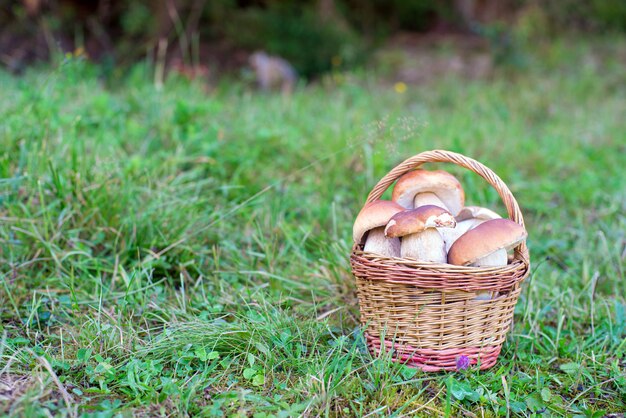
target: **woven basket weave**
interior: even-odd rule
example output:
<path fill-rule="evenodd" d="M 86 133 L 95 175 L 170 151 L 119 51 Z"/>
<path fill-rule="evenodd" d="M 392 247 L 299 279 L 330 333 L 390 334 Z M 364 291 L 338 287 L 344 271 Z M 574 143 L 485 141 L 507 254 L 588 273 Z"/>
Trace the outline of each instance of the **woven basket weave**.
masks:
<path fill-rule="evenodd" d="M 455 370 L 460 356 L 467 356 L 471 365 L 479 365 L 481 370 L 492 367 L 495 363 L 512 322 L 513 313 L 520 291 L 520 284 L 529 274 L 529 254 L 525 242 L 514 249 L 513 257 L 505 267 L 468 267 L 418 261 L 413 259 L 391 258 L 362 251 L 362 243 L 354 245 L 351 255 L 351 267 L 356 280 L 361 320 L 370 350 L 376 355 L 382 350 L 391 351 L 392 359 L 426 371 Z M 481 163 L 457 153 L 437 150 L 420 153 L 402 162 L 381 179 L 367 197 L 368 203 L 380 198 L 387 188 L 405 173 L 431 162 L 448 162 L 469 169 L 482 177 L 496 189 L 506 208 L 510 219 L 524 226 L 523 216 L 515 199 L 506 185 L 495 173 Z M 474 300 L 478 292 L 490 291 L 498 295 L 490 300 Z"/>

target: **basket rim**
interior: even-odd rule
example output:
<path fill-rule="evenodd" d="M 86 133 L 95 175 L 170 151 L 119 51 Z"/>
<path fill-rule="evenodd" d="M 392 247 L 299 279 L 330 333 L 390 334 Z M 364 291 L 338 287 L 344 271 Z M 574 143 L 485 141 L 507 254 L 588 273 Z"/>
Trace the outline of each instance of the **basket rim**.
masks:
<path fill-rule="evenodd" d="M 403 258 L 391 258 L 359 250 L 355 245 L 350 256 L 351 269 L 354 277 L 372 281 L 389 283 L 395 285 L 410 285 L 420 289 L 430 289 L 443 292 L 454 291 L 474 292 L 481 291 L 506 291 L 520 285 L 530 274 L 530 267 L 522 259 L 515 259 L 505 266 L 489 267 L 457 266 L 449 264 L 440 264 Z"/>
<path fill-rule="evenodd" d="M 420 260 L 412 258 L 390 257 L 370 252 L 363 251 L 360 245 L 355 244 L 352 249 L 351 256 L 356 256 L 363 257 L 370 260 L 375 260 L 384 261 L 390 264 L 401 265 L 407 267 L 415 267 L 421 270 L 434 270 L 439 271 L 444 270 L 448 270 L 460 273 L 494 273 L 500 271 L 507 271 L 513 268 L 517 269 L 521 265 L 525 266 L 529 271 L 528 265 L 524 259 L 515 257 L 512 261 L 503 266 L 485 266 L 481 267 L 460 265 L 456 265 L 445 263 L 437 263 Z M 527 277 L 528 272 L 524 277 Z"/>

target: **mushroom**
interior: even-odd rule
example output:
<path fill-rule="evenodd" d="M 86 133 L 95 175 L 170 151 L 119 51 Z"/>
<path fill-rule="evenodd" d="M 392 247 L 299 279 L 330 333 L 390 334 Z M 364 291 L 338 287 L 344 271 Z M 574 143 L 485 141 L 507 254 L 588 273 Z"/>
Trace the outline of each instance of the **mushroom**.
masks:
<path fill-rule="evenodd" d="M 507 219 L 492 219 L 484 222 L 462 235 L 452 246 L 448 254 L 448 260 L 450 264 L 459 265 L 484 266 L 501 266 L 506 265 L 508 261 L 506 251 L 516 246 L 527 238 L 527 233 L 523 227 L 515 222 Z"/>
<path fill-rule="evenodd" d="M 358 215 L 353 226 L 353 239 L 355 243 L 360 244 L 365 234 L 368 232 L 364 247 L 364 251 L 391 257 L 400 257 L 400 240 L 397 238 L 387 238 L 384 233 L 385 226 L 391 217 L 405 209 L 393 201 L 377 200 L 365 205 Z"/>
<path fill-rule="evenodd" d="M 455 217 L 457 221 L 461 221 L 473 219 L 482 220 L 482 221 L 501 218 L 501 216 L 495 212 L 487 208 L 476 206 L 465 206 Z"/>
<path fill-rule="evenodd" d="M 501 216 L 487 208 L 475 206 L 467 206 L 462 209 L 455 218 L 457 222 L 456 228 L 449 228 L 441 229 L 440 232 L 443 236 L 446 247 L 446 252 L 449 252 L 450 248 L 459 237 L 469 230 L 488 220 L 501 218 Z"/>
<path fill-rule="evenodd" d="M 456 223 L 453 216 L 446 210 L 438 206 L 432 205 L 426 205 L 415 209 L 407 210 L 401 212 L 394 215 L 388 222 L 384 232 L 387 237 L 402 237 L 400 252 L 401 257 L 411 257 L 420 260 L 438 263 L 446 263 L 446 256 L 443 238 L 436 228 L 441 227 L 454 227 Z"/>
<path fill-rule="evenodd" d="M 393 189 L 392 196 L 393 201 L 408 209 L 412 209 L 425 205 L 434 205 L 449 210 L 454 216 L 463 208 L 465 199 L 464 192 L 459 182 L 454 176 L 447 172 L 439 170 L 435 171 L 419 170 L 415 170 L 407 173 L 400 177 Z"/>
<path fill-rule="evenodd" d="M 506 266 L 508 263 L 507 250 L 513 248 L 526 239 L 527 233 L 522 226 L 508 219 L 494 219 L 485 221 L 459 237 L 451 247 L 448 253 L 448 263 L 455 265 L 460 265 L 480 267 Z M 488 292 L 479 292 L 475 299 L 482 300 L 491 299 L 494 295 Z"/>

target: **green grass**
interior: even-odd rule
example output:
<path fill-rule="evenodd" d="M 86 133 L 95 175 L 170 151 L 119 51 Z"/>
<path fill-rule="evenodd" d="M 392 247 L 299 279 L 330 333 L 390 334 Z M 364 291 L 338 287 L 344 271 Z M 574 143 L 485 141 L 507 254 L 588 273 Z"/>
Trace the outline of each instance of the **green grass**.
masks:
<path fill-rule="evenodd" d="M 203 85 L 172 78 L 157 92 L 148 71 L 139 66 L 122 80 L 102 82 L 96 68 L 71 58 L 54 70 L 34 70 L 20 79 L 0 72 L 0 313 L 3 327 L 0 354 L 0 412 L 25 416 L 54 414 L 115 415 L 293 416 L 532 415 L 540 411 L 555 416 L 594 416 L 626 411 L 626 281 L 624 274 L 626 215 L 626 79 L 623 69 L 626 41 L 616 40 L 580 45 L 557 43 L 538 53 L 527 70 L 481 82 L 444 78 L 401 94 L 376 83 L 374 75 L 347 77 L 341 84 L 300 88 L 291 99 L 255 93 L 242 84 L 226 83 L 208 91 Z M 358 326 L 358 310 L 348 260 L 353 220 L 374 182 L 404 158 L 435 147 L 457 151 L 484 162 L 506 181 L 523 208 L 528 227 L 533 270 L 516 309 L 515 324 L 496 367 L 488 371 L 425 374 L 367 354 Z M 455 167 L 439 165 L 455 173 L 465 186 L 468 203 L 503 209 L 495 192 L 476 176 Z"/>

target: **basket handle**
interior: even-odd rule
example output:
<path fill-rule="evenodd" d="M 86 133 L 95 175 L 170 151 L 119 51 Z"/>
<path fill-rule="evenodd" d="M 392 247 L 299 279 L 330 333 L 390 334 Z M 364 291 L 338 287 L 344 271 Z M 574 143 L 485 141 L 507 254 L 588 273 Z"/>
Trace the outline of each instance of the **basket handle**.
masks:
<path fill-rule="evenodd" d="M 407 159 L 395 167 L 380 180 L 368 195 L 367 204 L 380 198 L 387 189 L 393 183 L 401 176 L 410 171 L 419 167 L 424 163 L 439 162 L 452 163 L 470 170 L 483 178 L 497 191 L 507 210 L 510 219 L 524 227 L 525 227 L 522 213 L 516 200 L 506 184 L 490 169 L 481 163 L 473 159 L 458 153 L 442 150 L 434 150 L 421 153 Z M 514 249 L 516 258 L 520 258 L 528 267 L 529 263 L 529 253 L 525 241 L 524 241 Z"/>

